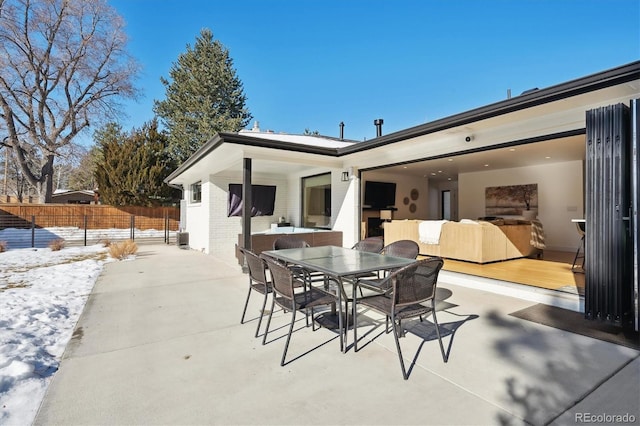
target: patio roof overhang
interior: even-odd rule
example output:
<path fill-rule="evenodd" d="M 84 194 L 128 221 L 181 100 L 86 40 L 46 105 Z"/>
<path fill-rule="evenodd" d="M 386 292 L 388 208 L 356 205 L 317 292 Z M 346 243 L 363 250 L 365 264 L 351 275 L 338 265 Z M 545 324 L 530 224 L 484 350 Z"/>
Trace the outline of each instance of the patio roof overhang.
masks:
<path fill-rule="evenodd" d="M 616 68 L 550 87 L 538 90 L 475 109 L 362 142 L 348 141 L 325 137 L 281 134 L 232 133 L 222 132 L 215 135 L 168 177 L 164 181 L 174 185 L 188 182 L 204 170 L 211 174 L 234 166 L 241 170 L 242 157 L 256 158 L 265 170 L 278 170 L 282 173 L 302 170 L 310 165 L 346 168 L 363 160 L 369 166 L 375 167 L 380 161 L 397 162 L 405 161 L 418 149 L 419 143 L 428 144 L 437 138 L 444 141 L 439 148 L 436 144 L 426 152 L 432 150 L 434 156 L 443 155 L 445 150 L 463 152 L 468 146 L 451 146 L 448 139 L 470 129 L 482 131 L 499 129 L 505 136 L 493 135 L 490 144 L 497 145 L 520 137 L 516 130 L 523 134 L 522 125 L 513 123 L 533 123 L 527 137 L 534 138 L 543 136 L 542 130 L 552 116 L 557 122 L 556 127 L 546 131 L 550 134 L 579 133 L 584 127 L 584 112 L 590 108 L 615 102 L 627 102 L 632 98 L 640 96 L 640 60 Z M 390 144 L 394 144 L 395 159 L 390 161 L 378 153 Z M 253 171 L 260 172 L 260 165 Z"/>

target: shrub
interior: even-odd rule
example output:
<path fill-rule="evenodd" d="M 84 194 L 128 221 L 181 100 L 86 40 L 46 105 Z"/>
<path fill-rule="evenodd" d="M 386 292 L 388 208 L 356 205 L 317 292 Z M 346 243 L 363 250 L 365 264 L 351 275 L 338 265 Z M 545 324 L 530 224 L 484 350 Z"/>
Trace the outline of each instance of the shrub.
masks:
<path fill-rule="evenodd" d="M 137 253 L 138 248 L 135 242 L 131 239 L 124 241 L 116 243 L 111 243 L 109 246 L 109 253 L 113 258 L 121 260 L 126 258 Z"/>
<path fill-rule="evenodd" d="M 58 251 L 65 247 L 65 241 L 62 239 L 56 239 L 49 242 L 48 247 L 53 251 Z"/>
<path fill-rule="evenodd" d="M 0 253 L 5 252 L 7 249 L 8 245 L 6 241 L 0 241 Z"/>

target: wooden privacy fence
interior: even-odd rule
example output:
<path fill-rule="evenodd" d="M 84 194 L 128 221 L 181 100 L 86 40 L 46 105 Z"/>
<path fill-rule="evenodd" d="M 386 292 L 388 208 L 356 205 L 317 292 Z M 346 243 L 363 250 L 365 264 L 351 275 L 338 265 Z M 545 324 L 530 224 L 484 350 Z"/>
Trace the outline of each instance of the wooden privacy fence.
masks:
<path fill-rule="evenodd" d="M 0 240 L 7 242 L 10 247 L 43 247 L 55 239 L 63 239 L 66 243 L 87 245 L 107 240 L 132 239 L 139 242 L 164 240 L 168 244 L 175 239 L 179 226 L 179 207 L 116 207 L 104 205 L 50 204 L 26 205 L 22 204 L 8 205 L 0 205 Z"/>
<path fill-rule="evenodd" d="M 30 222 L 33 216 L 39 217 L 37 227 L 55 227 L 64 226 L 83 227 L 86 219 L 86 225 L 88 229 L 120 228 L 129 226 L 129 220 L 123 220 L 124 217 L 135 216 L 136 226 L 140 229 L 163 229 L 165 225 L 165 220 L 168 219 L 169 230 L 178 231 L 179 223 L 179 207 L 148 207 L 130 206 L 116 207 L 105 205 L 59 204 L 5 204 L 0 206 L 0 220 L 6 216 L 12 216 Z"/>

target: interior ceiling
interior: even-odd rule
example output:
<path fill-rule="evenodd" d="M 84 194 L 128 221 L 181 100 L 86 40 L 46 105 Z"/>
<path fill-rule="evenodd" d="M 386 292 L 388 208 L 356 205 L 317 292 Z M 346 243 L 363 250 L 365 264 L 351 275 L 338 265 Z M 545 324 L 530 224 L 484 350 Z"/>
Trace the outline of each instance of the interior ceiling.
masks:
<path fill-rule="evenodd" d="M 523 167 L 571 161 L 581 161 L 585 159 L 585 135 L 579 135 L 570 137 L 491 150 L 466 154 L 460 154 L 445 158 L 426 160 L 377 169 L 378 172 L 401 174 L 427 178 L 432 182 L 458 181 L 458 174 L 464 173 Z"/>

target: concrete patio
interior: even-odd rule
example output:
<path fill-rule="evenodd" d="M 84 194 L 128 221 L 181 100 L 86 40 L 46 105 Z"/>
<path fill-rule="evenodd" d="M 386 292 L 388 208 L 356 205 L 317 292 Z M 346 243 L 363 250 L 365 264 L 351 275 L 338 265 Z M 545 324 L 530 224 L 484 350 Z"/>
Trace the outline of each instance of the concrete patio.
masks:
<path fill-rule="evenodd" d="M 532 305 L 532 301 L 460 285 L 455 274 L 442 274 L 439 283 L 438 320 L 450 353 L 448 364 L 443 363 L 432 323 L 416 323 L 401 342 L 408 367 L 419 351 L 408 381 L 403 381 L 392 335 L 381 333 L 380 322 L 370 321 L 362 327 L 360 351 L 340 353 L 337 335 L 330 330 L 305 328 L 302 315 L 291 341 L 286 366 L 279 365 L 290 316 L 278 311 L 274 316 L 268 342 L 264 347 L 254 335 L 261 297 L 254 293 L 248 311 L 253 321 L 239 324 L 247 289 L 247 279 L 238 266 L 198 252 L 162 245 L 142 245 L 136 260 L 107 264 L 90 297 L 34 424 L 50 425 L 61 424 L 365 424 L 369 425 L 418 424 L 494 425 L 499 424 L 577 424 L 589 416 L 629 414 L 640 424 L 640 353 L 636 350 L 511 317 L 510 313 Z"/>

